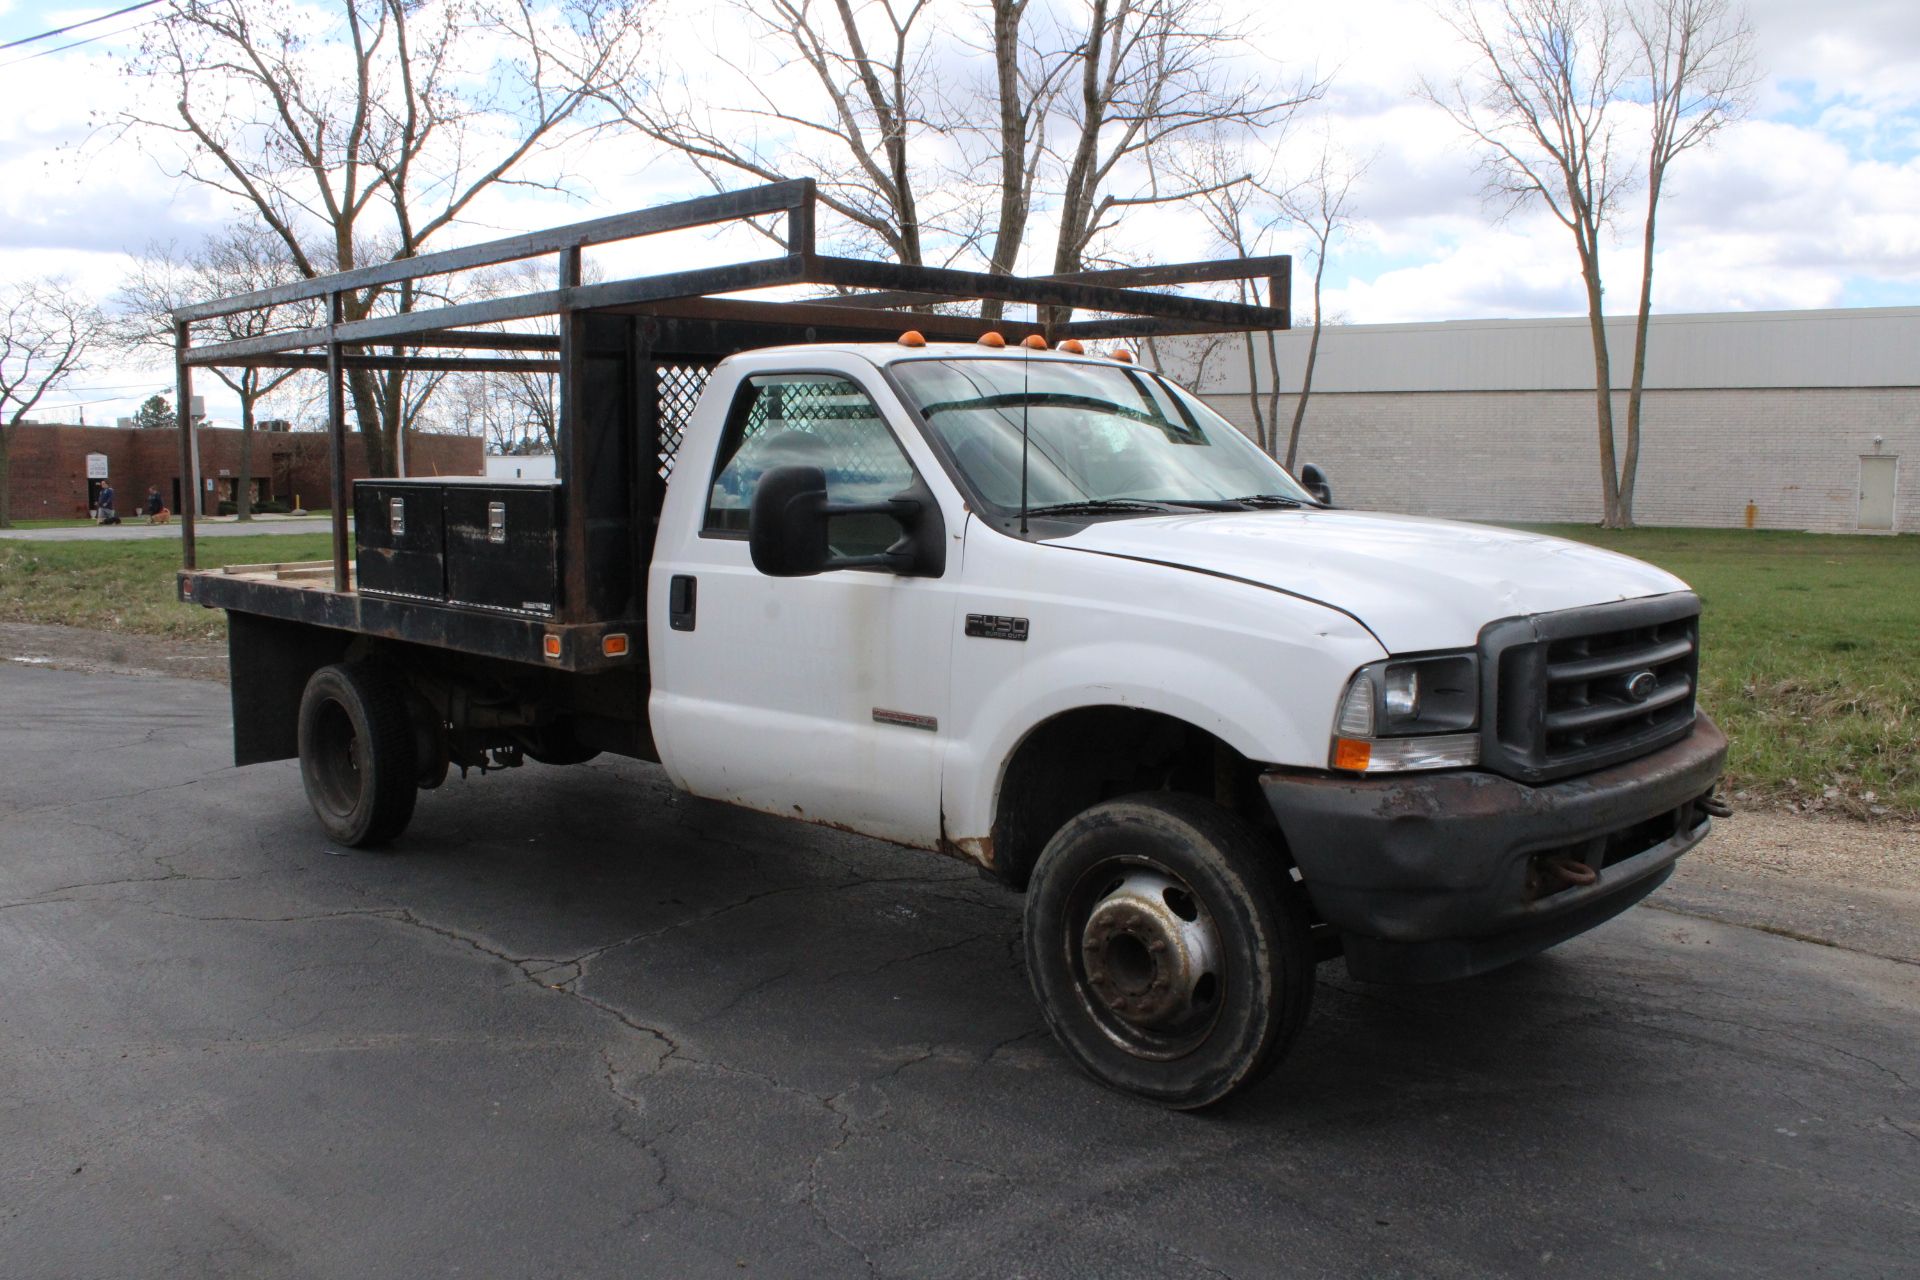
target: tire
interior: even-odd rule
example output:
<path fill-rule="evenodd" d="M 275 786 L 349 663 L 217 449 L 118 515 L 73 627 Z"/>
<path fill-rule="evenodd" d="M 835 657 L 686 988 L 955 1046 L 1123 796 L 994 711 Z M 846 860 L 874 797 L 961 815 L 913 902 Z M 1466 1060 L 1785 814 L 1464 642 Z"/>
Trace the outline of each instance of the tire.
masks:
<path fill-rule="evenodd" d="M 407 711 L 404 688 L 385 669 L 368 662 L 357 661 L 321 667 L 308 681 L 299 710 L 298 742 L 302 776 L 309 801 L 332 841 L 351 847 L 375 846 L 397 837 L 409 823 L 415 807 L 419 783 L 414 728 Z"/>
<path fill-rule="evenodd" d="M 1107 1085 L 1178 1110 L 1208 1106 L 1257 1081 L 1282 1058 L 1308 1017 L 1313 994 L 1315 962 L 1301 892 L 1283 873 L 1275 850 L 1236 816 L 1189 794 L 1150 793 L 1103 802 L 1070 820 L 1048 843 L 1035 866 L 1025 909 L 1025 947 L 1031 984 L 1049 1027 L 1066 1052 L 1088 1074 Z"/>

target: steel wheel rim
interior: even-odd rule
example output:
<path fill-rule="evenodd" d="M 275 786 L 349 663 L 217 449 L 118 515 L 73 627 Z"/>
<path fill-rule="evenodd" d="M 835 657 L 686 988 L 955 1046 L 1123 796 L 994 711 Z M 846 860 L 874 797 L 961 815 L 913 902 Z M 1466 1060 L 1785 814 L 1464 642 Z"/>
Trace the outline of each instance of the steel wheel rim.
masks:
<path fill-rule="evenodd" d="M 1204 899 L 1183 876 L 1155 860 L 1141 857 L 1106 859 L 1084 873 L 1071 895 L 1063 940 L 1079 1001 L 1099 1029 L 1118 1046 L 1141 1058 L 1170 1060 L 1190 1054 L 1204 1042 L 1219 1018 L 1228 994 L 1228 974 L 1218 929 Z"/>

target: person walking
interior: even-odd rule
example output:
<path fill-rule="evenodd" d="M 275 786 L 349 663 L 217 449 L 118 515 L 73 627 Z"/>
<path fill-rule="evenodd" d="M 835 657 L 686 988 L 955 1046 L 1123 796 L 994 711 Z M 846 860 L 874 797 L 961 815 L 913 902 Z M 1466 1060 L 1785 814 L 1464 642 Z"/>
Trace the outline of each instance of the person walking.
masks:
<path fill-rule="evenodd" d="M 97 498 L 99 518 L 99 523 L 103 525 L 116 525 L 122 523 L 115 509 L 115 492 L 110 482 L 102 485 Z"/>

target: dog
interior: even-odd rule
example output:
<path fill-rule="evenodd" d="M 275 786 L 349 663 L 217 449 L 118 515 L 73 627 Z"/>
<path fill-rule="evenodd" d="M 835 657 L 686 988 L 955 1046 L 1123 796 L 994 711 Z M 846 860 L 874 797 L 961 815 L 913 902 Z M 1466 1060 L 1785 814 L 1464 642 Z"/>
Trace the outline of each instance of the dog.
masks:
<path fill-rule="evenodd" d="M 171 510 L 163 506 L 156 512 L 152 513 L 149 517 L 149 525 L 169 524 L 171 520 Z"/>

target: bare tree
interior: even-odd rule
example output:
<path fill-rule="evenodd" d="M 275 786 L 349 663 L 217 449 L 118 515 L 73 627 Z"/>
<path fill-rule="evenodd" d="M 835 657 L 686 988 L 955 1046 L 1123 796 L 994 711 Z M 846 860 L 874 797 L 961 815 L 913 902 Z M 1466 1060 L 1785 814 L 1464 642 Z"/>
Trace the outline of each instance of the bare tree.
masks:
<path fill-rule="evenodd" d="M 636 75 L 642 0 L 327 0 L 317 7 L 270 7 L 243 0 L 174 0 L 149 30 L 132 70 L 149 83 L 151 106 L 126 112 L 117 127 L 177 143 L 178 174 L 221 192 L 259 217 L 306 278 L 418 254 L 464 215 L 483 192 L 502 185 L 560 186 L 565 175 L 535 170 L 570 129 L 590 127 L 592 109 L 609 86 Z M 398 374 L 354 370 L 348 383 L 373 474 L 391 473 L 406 421 L 419 410 Z M 343 302 L 347 321 L 414 308 L 412 284 L 359 290 Z"/>
<path fill-rule="evenodd" d="M 1275 188 L 1271 171 L 1257 175 L 1248 172 L 1246 150 L 1235 137 L 1215 130 L 1191 140 L 1168 161 L 1176 181 L 1199 193 L 1196 203 L 1219 248 L 1239 258 L 1266 252 L 1283 217 L 1283 194 Z M 1275 455 L 1277 443 L 1278 379 L 1277 337 L 1272 330 L 1260 335 L 1248 330 L 1238 335 L 1248 379 L 1248 400 L 1254 440 L 1268 455 Z M 1234 282 L 1238 302 L 1272 306 L 1274 299 L 1261 297 L 1257 282 L 1239 278 Z M 1217 344 L 1209 339 L 1187 344 L 1193 350 L 1196 382 Z M 1264 336 L 1271 384 L 1263 395 L 1256 342 Z"/>
<path fill-rule="evenodd" d="M 716 189 L 726 189 L 730 174 L 771 182 L 794 176 L 796 168 L 815 178 L 820 201 L 854 226 L 863 244 L 905 264 L 924 265 L 928 251 L 922 189 L 937 181 L 925 139 L 933 130 L 926 62 L 933 34 L 926 20 L 931 0 L 741 0 L 734 7 L 753 35 L 749 48 L 774 50 L 775 66 L 769 70 L 721 56 L 748 103 L 715 107 L 711 85 L 671 79 L 666 90 L 636 80 L 609 84 L 605 95 L 631 127 L 689 159 Z M 781 73 L 795 71 L 814 92 L 798 99 Z"/>
<path fill-rule="evenodd" d="M 18 428 L 41 401 L 79 371 L 101 335 L 103 319 L 97 307 L 79 294 L 63 279 L 49 278 L 0 285 L 0 527 L 11 527 L 11 450 Z"/>
<path fill-rule="evenodd" d="M 1611 371 L 1604 327 L 1600 238 L 1622 191 L 1623 179 L 1616 169 L 1615 123 L 1610 111 L 1620 99 L 1626 68 L 1619 48 L 1623 19 L 1613 0 L 1453 0 L 1447 19 L 1471 52 L 1474 65 L 1467 78 L 1446 86 L 1424 83 L 1421 91 L 1480 145 L 1489 196 L 1513 210 L 1538 199 L 1573 236 L 1586 298 L 1595 375 L 1596 418 L 1605 525 L 1617 528 L 1621 518 L 1611 395 Z"/>
<path fill-rule="evenodd" d="M 1709 142 L 1727 123 L 1744 115 L 1750 104 L 1754 78 L 1751 28 L 1737 0 L 1643 0 L 1627 11 L 1644 83 L 1642 94 L 1652 116 L 1646 168 L 1646 208 L 1642 234 L 1642 271 L 1628 403 L 1626 439 L 1620 468 L 1618 524 L 1631 527 L 1641 438 L 1643 392 L 1651 306 L 1657 212 L 1669 166 L 1683 152 Z"/>
<path fill-rule="evenodd" d="M 733 173 L 766 180 L 802 173 L 815 177 L 824 203 L 852 226 L 859 247 L 913 266 L 983 259 L 989 272 L 1012 273 L 1037 207 L 1058 213 L 1053 271 L 1078 271 L 1124 208 L 1191 200 L 1198 192 L 1158 181 L 1153 160 L 1191 129 L 1270 126 L 1322 89 L 1318 84 L 1282 84 L 1235 65 L 1246 38 L 1205 0 L 1088 0 L 1037 6 L 1027 0 L 769 0 L 742 4 L 744 20 L 781 59 L 771 73 L 723 58 L 751 104 L 711 108 L 712 87 L 682 84 L 669 100 L 650 99 L 632 85 L 613 93 L 625 118 L 643 133 L 687 156 L 717 188 Z M 941 75 L 942 36 L 959 30 L 962 48 L 971 39 L 957 14 L 975 13 L 993 73 L 980 84 Z M 810 93 L 801 101 L 790 90 L 801 82 Z M 984 314 L 997 318 L 1003 307 L 990 301 Z"/>
<path fill-rule="evenodd" d="M 976 162 L 976 170 L 997 172 L 995 216 L 988 244 L 987 270 L 993 274 L 1013 274 L 1025 241 L 1047 145 L 1047 126 L 1061 91 L 1072 69 L 1072 59 L 1057 49 L 1042 47 L 1029 37 L 1026 23 L 1032 0 L 987 0 L 987 21 L 994 78 L 989 95 L 995 127 L 989 138 L 989 155 Z M 989 299 L 982 304 L 982 318 L 994 322 L 1004 313 L 1004 303 Z M 964 125 L 973 114 L 964 104 L 951 114 Z"/>
<path fill-rule="evenodd" d="M 1324 93 L 1324 83 L 1256 80 L 1236 71 L 1231 58 L 1245 47 L 1246 33 L 1222 18 L 1207 0 L 1084 0 L 1077 19 L 1068 18 L 1066 50 L 1078 91 L 1061 94 L 1062 171 L 1057 178 L 1059 221 L 1052 269 L 1060 274 L 1082 269 L 1096 240 L 1129 208 L 1189 201 L 1245 178 L 1230 174 L 1204 185 L 1159 182 L 1154 161 L 1188 133 L 1272 128 L 1296 108 Z"/>
<path fill-rule="evenodd" d="M 504 453 L 531 439 L 541 452 L 554 453 L 558 446 L 560 391 L 558 374 L 542 371 L 465 373 L 452 380 L 454 413 L 462 420 L 462 433 L 482 435 L 490 452 Z M 549 287 L 546 264 L 539 260 L 526 260 L 488 273 L 477 285 L 482 295 L 508 296 L 532 292 Z M 513 323 L 513 330 L 559 336 L 559 324 L 553 317 L 540 317 Z M 583 284 L 599 283 L 605 273 L 595 262 L 584 263 Z"/>
<path fill-rule="evenodd" d="M 1310 395 L 1324 323 L 1323 282 L 1331 243 L 1352 226 L 1354 213 L 1351 204 L 1352 188 L 1368 168 L 1366 163 L 1357 164 L 1334 147 L 1330 133 L 1324 135 L 1317 161 L 1302 183 L 1281 197 L 1281 208 L 1289 222 L 1304 229 L 1312 240 L 1313 271 L 1312 286 L 1313 323 L 1302 378 L 1289 431 L 1283 465 L 1290 471 L 1294 468 Z M 1274 393 L 1278 395 L 1277 361 L 1274 366 Z M 1273 338 L 1269 333 L 1269 357 L 1273 357 Z"/>
<path fill-rule="evenodd" d="M 1239 139 L 1216 131 L 1191 141 L 1170 163 L 1178 180 L 1199 194 L 1196 202 L 1220 249 L 1242 258 L 1272 252 L 1282 231 L 1300 227 L 1312 238 L 1314 328 L 1283 459 L 1289 469 L 1295 463 L 1323 325 L 1322 287 L 1330 243 L 1352 225 L 1351 190 L 1367 166 L 1355 164 L 1333 145 L 1330 133 L 1323 134 L 1314 167 L 1301 181 L 1286 187 L 1275 176 L 1277 160 L 1270 158 L 1265 173 L 1248 173 L 1248 157 Z M 1277 333 L 1270 330 L 1261 335 L 1250 332 L 1239 335 L 1248 376 L 1249 412 L 1256 442 L 1273 457 L 1283 457 L 1279 442 L 1280 390 Z M 1258 281 L 1236 280 L 1239 302 L 1272 306 L 1278 300 L 1263 296 Z M 1256 342 L 1263 338 L 1269 378 L 1264 389 Z"/>
<path fill-rule="evenodd" d="M 112 327 L 117 344 L 132 351 L 171 352 L 174 338 L 171 311 L 184 305 L 268 288 L 303 278 L 280 239 L 258 221 L 235 222 L 196 249 L 184 253 L 172 245 L 154 245 L 135 262 L 115 300 L 123 312 Z M 293 380 L 299 371 L 250 367 L 216 367 L 211 372 L 239 398 L 242 431 L 236 509 L 238 520 L 251 521 L 254 431 L 261 402 Z M 210 336 L 217 341 L 237 340 L 321 323 L 321 310 L 311 302 L 250 310 L 209 322 Z"/>

